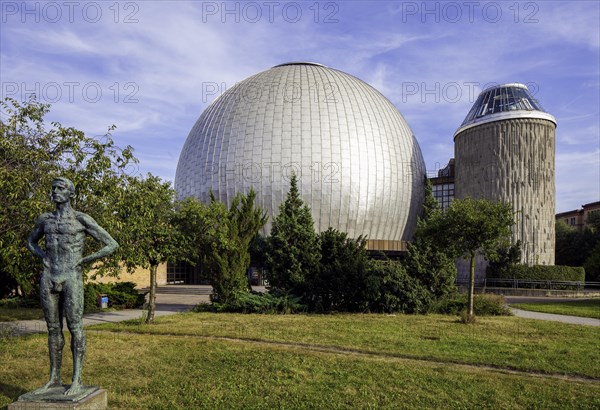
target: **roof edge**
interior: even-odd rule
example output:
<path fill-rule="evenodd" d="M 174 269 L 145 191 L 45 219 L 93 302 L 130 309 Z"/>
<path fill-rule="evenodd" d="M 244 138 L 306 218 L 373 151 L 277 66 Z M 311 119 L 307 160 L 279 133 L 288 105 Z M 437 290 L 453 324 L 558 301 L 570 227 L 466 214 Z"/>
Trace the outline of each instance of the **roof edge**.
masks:
<path fill-rule="evenodd" d="M 328 68 L 328 67 L 322 64 L 314 62 L 306 62 L 299 61 L 295 61 L 291 62 L 288 62 L 276 65 L 271 68 L 273 68 L 292 65 L 306 65 L 317 66 L 321 67 Z"/>
<path fill-rule="evenodd" d="M 458 134 L 473 127 L 492 122 L 504 120 L 524 118 L 525 119 L 542 119 L 550 121 L 557 127 L 557 122 L 555 117 L 548 113 L 536 110 L 532 111 L 518 110 L 520 111 L 501 112 L 489 115 L 482 116 L 480 120 L 476 120 L 458 128 L 453 135 L 454 140 Z"/>

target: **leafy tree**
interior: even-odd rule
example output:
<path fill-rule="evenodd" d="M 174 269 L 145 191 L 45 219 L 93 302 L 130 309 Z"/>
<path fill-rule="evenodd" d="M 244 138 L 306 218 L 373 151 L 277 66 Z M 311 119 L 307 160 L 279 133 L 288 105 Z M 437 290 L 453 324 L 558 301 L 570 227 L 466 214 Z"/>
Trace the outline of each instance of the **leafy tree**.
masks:
<path fill-rule="evenodd" d="M 366 272 L 369 261 L 366 250 L 366 238 L 361 236 L 356 239 L 348 238 L 346 233 L 330 228 L 318 235 L 321 253 L 319 269 L 314 270 L 309 277 L 308 292 L 307 298 L 311 304 L 311 309 L 319 311 L 358 311 L 364 308 L 362 293 L 365 284 Z"/>
<path fill-rule="evenodd" d="M 422 215 L 418 220 L 413 242 L 408 244 L 408 250 L 404 265 L 409 275 L 421 281 L 424 286 L 434 298 L 441 298 L 455 290 L 456 272 L 455 260 L 452 256 L 451 252 L 436 245 L 437 232 L 429 227 L 433 219 L 441 217 L 441 212 L 438 202 L 433 196 L 431 181 L 425 177 L 425 198 Z"/>
<path fill-rule="evenodd" d="M 110 133 L 115 127 L 109 127 L 109 133 L 100 138 L 87 137 L 82 131 L 53 122 L 49 126 L 44 120 L 50 109 L 49 105 L 40 103 L 33 99 L 23 103 L 8 98 L 0 103 L 2 114 L 0 118 L 0 284 L 0 296 L 19 287 L 23 293 L 35 292 L 41 271 L 38 261 L 31 256 L 24 243 L 31 230 L 36 217 L 43 212 L 49 212 L 55 208 L 49 198 L 51 180 L 58 176 L 67 177 L 75 183 L 77 191 L 73 203 L 74 208 L 90 215 L 111 233 L 112 210 L 114 201 L 125 175 L 137 161 L 134 157 L 132 147 L 121 149 L 115 146 Z M 103 260 L 105 272 L 116 274 L 118 267 L 114 256 Z M 93 248 L 97 245 L 91 240 L 87 245 Z M 89 271 L 90 265 L 83 268 Z"/>
<path fill-rule="evenodd" d="M 175 261 L 181 257 L 183 249 L 180 245 L 184 240 L 173 222 L 175 215 L 175 191 L 171 187 L 169 182 L 164 182 L 158 177 L 148 174 L 145 178 L 139 177 L 132 177 L 128 178 L 126 189 L 123 193 L 118 203 L 116 216 L 118 229 L 114 236 L 121 246 L 116 252 L 128 270 L 133 271 L 137 266 L 150 270 L 150 289 L 146 324 L 153 321 L 155 312 L 156 276 L 158 265 L 168 261 Z"/>
<path fill-rule="evenodd" d="M 595 248 L 591 251 L 589 255 L 586 259 L 584 263 L 586 281 L 600 282 L 600 241 L 597 241 Z"/>
<path fill-rule="evenodd" d="M 224 305 L 231 304 L 240 293 L 245 293 L 249 291 L 248 282 L 246 272 L 250 264 L 250 247 L 257 236 L 259 230 L 267 221 L 266 212 L 255 206 L 256 193 L 252 188 L 246 196 L 238 192 L 229 209 L 212 195 L 210 204 L 204 204 L 195 198 L 186 198 L 178 203 L 173 223 L 183 239 L 180 249 L 180 258 L 194 265 L 199 264 L 208 272 L 213 288 L 213 301 Z"/>
<path fill-rule="evenodd" d="M 576 266 L 582 266 L 586 256 L 584 253 L 586 247 L 584 241 L 583 234 L 579 232 L 574 228 L 568 225 L 563 221 L 557 221 L 555 227 L 555 262 L 557 265 Z"/>
<path fill-rule="evenodd" d="M 586 221 L 590 228 L 589 228 L 593 233 L 598 234 L 600 233 L 600 212 L 596 211 L 597 212 L 590 213 Z"/>
<path fill-rule="evenodd" d="M 591 226 L 586 228 L 581 232 L 562 221 L 557 221 L 556 224 L 555 236 L 556 240 L 555 245 L 555 264 L 569 266 L 584 266 L 585 268 L 587 281 L 595 281 L 600 279 L 600 272 L 597 267 L 598 253 L 598 245 L 600 242 L 600 230 L 597 226 L 599 223 L 596 216 L 592 214 L 587 221 Z"/>
<path fill-rule="evenodd" d="M 307 288 L 307 280 L 319 267 L 319 260 L 320 256 L 318 238 L 314 228 L 314 222 L 309 208 L 301 198 L 297 186 L 297 176 L 292 173 L 290 190 L 284 202 L 280 205 L 279 214 L 274 220 L 268 242 L 266 258 L 266 264 L 268 271 L 267 278 L 273 287 L 299 295 L 304 294 Z"/>
<path fill-rule="evenodd" d="M 479 252 L 487 259 L 497 260 L 497 249 L 510 245 L 511 228 L 514 223 L 512 210 L 509 204 L 496 203 L 483 199 L 464 198 L 466 199 L 455 199 L 449 208 L 443 213 L 438 213 L 433 215 L 427 228 L 428 234 L 436 238 L 436 243 L 444 249 L 448 249 L 456 257 L 462 257 L 470 259 L 470 272 L 467 319 L 470 322 L 473 318 L 473 301 L 475 270 L 475 257 Z"/>
<path fill-rule="evenodd" d="M 516 243 L 506 247 L 499 248 L 497 252 L 497 256 L 496 260 L 490 260 L 486 272 L 486 276 L 490 278 L 501 278 L 506 277 L 506 274 L 510 271 L 512 267 L 519 263 L 521 258 L 521 242 L 519 239 Z"/>
<path fill-rule="evenodd" d="M 248 281 L 246 272 L 250 265 L 250 246 L 267 220 L 266 212 L 255 206 L 256 193 L 252 188 L 247 195 L 239 193 L 235 196 L 229 210 L 211 195 L 210 213 L 211 211 L 210 221 L 213 225 L 204 241 L 206 251 L 204 255 L 205 267 L 209 270 L 213 288 L 213 299 L 225 304 L 232 302 L 238 293 L 247 293 L 249 289 Z"/>

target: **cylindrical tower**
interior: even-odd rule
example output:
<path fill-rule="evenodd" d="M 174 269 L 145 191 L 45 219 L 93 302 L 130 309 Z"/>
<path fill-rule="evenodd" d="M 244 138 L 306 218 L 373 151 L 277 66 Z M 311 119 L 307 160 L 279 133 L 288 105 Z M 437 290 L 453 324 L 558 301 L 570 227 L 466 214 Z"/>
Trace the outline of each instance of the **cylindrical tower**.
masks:
<path fill-rule="evenodd" d="M 521 262 L 531 265 L 537 264 L 554 265 L 555 241 L 555 135 L 556 121 L 553 116 L 544 111 L 525 85 L 514 83 L 491 87 L 482 91 L 466 118 L 454 135 L 455 149 L 455 198 L 482 198 L 511 204 L 515 212 L 515 224 L 513 228 L 513 243 L 520 239 L 522 252 Z"/>

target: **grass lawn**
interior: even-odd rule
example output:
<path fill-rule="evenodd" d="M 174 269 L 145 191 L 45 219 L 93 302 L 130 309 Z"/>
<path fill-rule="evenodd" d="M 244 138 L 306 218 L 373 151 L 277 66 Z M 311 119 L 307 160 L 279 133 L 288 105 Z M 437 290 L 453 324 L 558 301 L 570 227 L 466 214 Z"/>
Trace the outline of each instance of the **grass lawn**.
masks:
<path fill-rule="evenodd" d="M 88 345 L 84 381 L 108 389 L 110 408 L 117 409 L 275 408 L 281 409 L 392 408 L 567 408 L 594 409 L 600 407 L 600 328 L 533 321 L 512 317 L 480 318 L 476 325 L 464 325 L 447 316 L 323 315 L 251 315 L 188 313 L 158 318 L 155 325 L 147 326 L 130 323 L 100 325 L 88 330 Z M 47 340 L 45 334 L 0 340 L 0 407 L 9 404 L 21 394 L 43 384 L 47 377 Z M 64 362 L 64 381 L 70 377 L 71 362 L 67 347 Z"/>
<path fill-rule="evenodd" d="M 0 307 L 0 322 L 7 322 L 20 320 L 43 319 L 44 315 L 41 308 L 25 308 L 21 307 L 17 308 Z"/>
<path fill-rule="evenodd" d="M 567 315 L 600 319 L 600 298 L 595 299 L 573 300 L 566 301 L 554 302 L 523 303 L 512 304 L 513 307 L 525 310 L 547 313 Z"/>

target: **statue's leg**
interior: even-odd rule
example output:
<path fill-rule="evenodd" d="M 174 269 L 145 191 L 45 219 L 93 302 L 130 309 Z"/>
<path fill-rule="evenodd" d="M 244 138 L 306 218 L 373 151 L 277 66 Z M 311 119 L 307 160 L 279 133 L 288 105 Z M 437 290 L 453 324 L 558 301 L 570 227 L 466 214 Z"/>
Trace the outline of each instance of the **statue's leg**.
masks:
<path fill-rule="evenodd" d="M 86 345 L 85 335 L 83 331 L 83 319 L 84 297 L 83 282 L 80 277 L 70 279 L 66 281 L 63 289 L 65 300 L 65 314 L 67 321 L 67 325 L 71 334 L 71 349 L 73 356 L 73 377 L 71 386 L 65 393 L 65 395 L 75 394 L 79 392 L 82 386 L 81 377 Z"/>
<path fill-rule="evenodd" d="M 59 293 L 52 292 L 53 285 L 51 279 L 46 276 L 42 276 L 40 283 L 40 298 L 48 330 L 48 342 L 50 362 L 50 377 L 48 383 L 41 388 L 45 389 L 62 385 L 61 379 L 62 353 L 64 347 L 63 324 L 63 319 Z"/>

